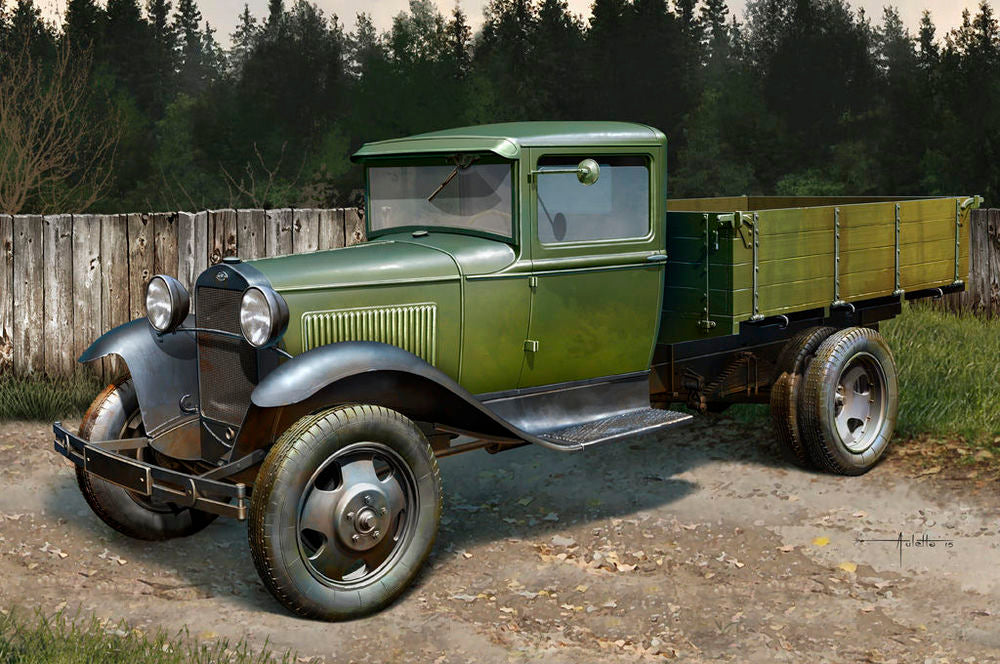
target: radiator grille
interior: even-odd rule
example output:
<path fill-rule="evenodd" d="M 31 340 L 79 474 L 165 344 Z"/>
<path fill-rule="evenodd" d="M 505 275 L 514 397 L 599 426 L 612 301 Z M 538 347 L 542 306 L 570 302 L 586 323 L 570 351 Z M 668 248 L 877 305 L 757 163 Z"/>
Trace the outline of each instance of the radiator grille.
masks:
<path fill-rule="evenodd" d="M 250 395 L 258 379 L 257 353 L 245 340 L 198 332 L 200 395 L 202 413 L 205 417 L 239 427 L 249 405 Z M 197 290 L 196 304 L 197 327 L 240 333 L 239 312 L 242 295 L 240 291 L 202 287 Z"/>
<path fill-rule="evenodd" d="M 420 357 L 432 365 L 436 364 L 436 351 L 437 309 L 434 303 L 312 312 L 305 313 L 302 318 L 304 350 L 342 341 L 374 341 L 398 346 Z"/>

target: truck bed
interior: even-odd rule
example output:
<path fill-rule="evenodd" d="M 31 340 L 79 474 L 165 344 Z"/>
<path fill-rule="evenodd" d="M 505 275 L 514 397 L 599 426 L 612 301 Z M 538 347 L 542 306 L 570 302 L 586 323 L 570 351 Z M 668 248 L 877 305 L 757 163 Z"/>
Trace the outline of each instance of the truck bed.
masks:
<path fill-rule="evenodd" d="M 969 271 L 968 215 L 980 199 L 966 196 L 927 198 L 860 197 L 852 198 L 738 197 L 669 200 L 667 218 L 667 263 L 659 342 L 670 343 L 738 333 L 741 322 L 821 308 L 827 310 L 859 301 L 936 288 L 961 288 Z"/>

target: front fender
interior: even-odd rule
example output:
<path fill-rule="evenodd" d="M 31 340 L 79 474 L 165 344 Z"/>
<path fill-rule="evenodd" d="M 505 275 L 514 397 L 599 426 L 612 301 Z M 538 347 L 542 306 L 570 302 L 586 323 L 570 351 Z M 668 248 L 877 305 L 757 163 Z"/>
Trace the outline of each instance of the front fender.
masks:
<path fill-rule="evenodd" d="M 180 408 L 182 399 L 186 407 L 196 409 L 199 402 L 196 334 L 189 332 L 177 332 L 161 335 L 155 332 L 144 317 L 116 327 L 99 338 L 77 359 L 82 363 L 88 363 L 110 355 L 120 356 L 128 368 L 134 385 L 147 434 L 154 437 L 177 420 L 191 416 Z"/>
<path fill-rule="evenodd" d="M 355 341 L 327 345 L 303 353 L 284 363 L 263 378 L 251 395 L 252 407 L 237 443 L 233 458 L 271 443 L 298 418 L 326 407 L 348 403 L 379 405 L 401 412 L 412 420 L 440 424 L 493 439 L 525 441 L 550 446 L 548 442 L 521 430 L 498 416 L 447 375 L 418 357 L 398 347 L 382 343 Z"/>

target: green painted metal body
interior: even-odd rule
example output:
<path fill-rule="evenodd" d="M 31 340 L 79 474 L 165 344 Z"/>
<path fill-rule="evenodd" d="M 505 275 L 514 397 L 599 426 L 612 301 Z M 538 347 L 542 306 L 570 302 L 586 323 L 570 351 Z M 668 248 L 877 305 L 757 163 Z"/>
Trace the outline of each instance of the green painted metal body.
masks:
<path fill-rule="evenodd" d="M 506 240 L 453 229 L 406 227 L 370 232 L 367 243 L 342 249 L 252 261 L 287 301 L 292 318 L 282 344 L 292 355 L 322 344 L 361 339 L 397 344 L 434 364 L 473 393 L 482 394 L 647 370 L 657 344 L 738 333 L 740 323 L 760 316 L 828 306 L 836 299 L 850 300 L 951 283 L 968 275 L 966 212 L 953 199 L 901 200 L 900 284 L 894 278 L 895 199 L 794 200 L 733 198 L 672 201 L 669 214 L 666 191 L 666 137 L 648 126 L 623 123 L 541 123 L 502 124 L 458 129 L 366 145 L 353 156 L 367 165 L 473 153 L 509 160 L 513 170 L 513 236 Z M 644 159 L 650 172 L 649 229 L 645 235 L 628 239 L 546 244 L 540 241 L 537 196 L 539 159 L 555 156 L 570 159 L 629 157 Z M 834 210 L 839 210 L 839 294 L 834 293 Z M 753 216 L 756 211 L 757 270 L 755 279 Z M 954 259 L 956 245 L 961 248 L 957 268 Z"/>
<path fill-rule="evenodd" d="M 742 321 L 812 309 L 825 309 L 852 302 L 963 283 L 969 275 L 969 213 L 980 202 L 975 196 L 929 198 L 815 198 L 737 197 L 669 201 L 666 223 L 670 256 L 665 284 L 664 315 L 659 335 L 660 343 L 673 343 L 696 338 L 736 334 Z"/>

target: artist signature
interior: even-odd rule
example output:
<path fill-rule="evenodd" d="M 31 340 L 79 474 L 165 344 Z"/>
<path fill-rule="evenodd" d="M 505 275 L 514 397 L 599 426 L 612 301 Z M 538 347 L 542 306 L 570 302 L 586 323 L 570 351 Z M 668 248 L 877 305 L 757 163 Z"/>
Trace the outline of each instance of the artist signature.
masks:
<path fill-rule="evenodd" d="M 899 566 L 902 567 L 903 555 L 904 549 L 931 548 L 939 546 L 943 548 L 953 548 L 955 540 L 936 538 L 932 538 L 929 534 L 925 533 L 919 536 L 912 534 L 907 539 L 901 531 L 896 538 L 864 538 L 859 536 L 855 541 L 860 544 L 869 543 L 891 543 L 895 544 L 899 554 Z"/>

